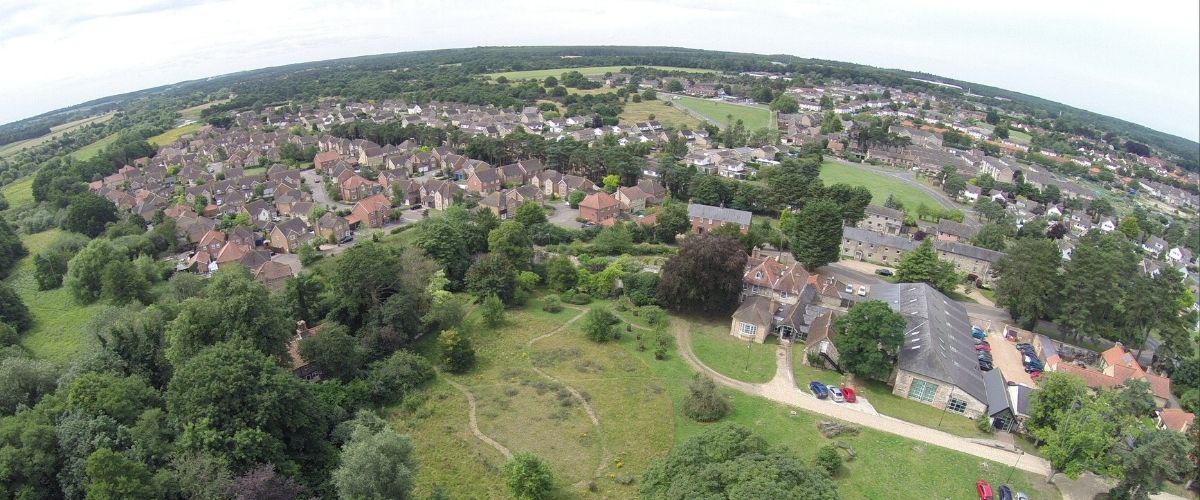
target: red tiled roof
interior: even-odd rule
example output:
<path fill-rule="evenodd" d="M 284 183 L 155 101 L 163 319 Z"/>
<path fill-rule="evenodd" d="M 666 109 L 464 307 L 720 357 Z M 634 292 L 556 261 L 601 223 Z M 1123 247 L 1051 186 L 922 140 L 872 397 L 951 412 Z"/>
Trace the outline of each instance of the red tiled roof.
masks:
<path fill-rule="evenodd" d="M 612 196 L 604 191 L 587 195 L 578 205 L 582 208 L 589 208 L 598 210 L 619 205 L 619 202 Z"/>
<path fill-rule="evenodd" d="M 1183 432 L 1194 423 L 1195 415 L 1178 408 L 1170 408 L 1159 411 L 1159 417 L 1163 425 L 1168 429 L 1179 432 Z"/>

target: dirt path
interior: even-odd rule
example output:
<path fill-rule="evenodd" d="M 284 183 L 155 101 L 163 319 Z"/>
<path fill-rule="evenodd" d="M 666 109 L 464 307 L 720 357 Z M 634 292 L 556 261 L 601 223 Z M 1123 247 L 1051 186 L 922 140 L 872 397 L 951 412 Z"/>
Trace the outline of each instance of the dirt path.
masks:
<path fill-rule="evenodd" d="M 470 390 L 448 378 L 443 377 L 447 382 L 465 395 L 468 401 L 469 409 L 469 429 L 477 438 L 491 446 L 501 453 L 507 459 L 512 458 L 512 453 L 504 446 L 482 432 L 479 428 L 477 423 L 476 408 L 477 405 L 475 396 Z"/>
<path fill-rule="evenodd" d="M 545 372 L 531 363 L 530 368 L 543 377 L 556 383 L 562 384 L 582 406 L 594 426 L 600 447 L 600 458 L 593 477 L 597 478 L 601 477 L 610 460 L 609 450 L 605 442 L 603 433 L 598 416 L 591 404 L 577 389 L 561 380 Z M 581 312 L 552 331 L 529 340 L 526 345 L 527 349 L 531 349 L 536 342 L 550 337 L 559 333 L 584 316 L 591 309 L 567 306 L 567 307 Z M 575 486 L 585 486 L 581 483 Z"/>
<path fill-rule="evenodd" d="M 874 415 L 857 411 L 825 401 L 819 400 L 797 389 L 791 376 L 784 374 L 784 366 L 778 366 L 776 377 L 770 382 L 763 384 L 753 384 L 733 379 L 717 372 L 701 362 L 691 350 L 690 332 L 685 322 L 673 320 L 672 327 L 678 346 L 679 355 L 696 370 L 714 379 L 717 383 L 751 395 L 757 396 L 858 425 L 958 451 L 1030 472 L 1044 475 L 1048 469 L 1048 464 L 1044 459 L 996 448 L 947 433 L 883 415 Z M 777 360 L 780 365 L 790 362 L 781 357 Z M 791 372 L 789 365 L 787 373 Z"/>

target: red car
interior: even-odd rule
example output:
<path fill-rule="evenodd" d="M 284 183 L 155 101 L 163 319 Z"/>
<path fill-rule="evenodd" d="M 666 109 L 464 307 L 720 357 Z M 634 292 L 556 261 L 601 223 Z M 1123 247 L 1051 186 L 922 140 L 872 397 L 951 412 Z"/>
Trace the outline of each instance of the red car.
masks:
<path fill-rule="evenodd" d="M 847 386 L 842 388 L 842 391 L 845 402 L 852 403 L 856 402 L 856 398 L 855 391 L 851 388 Z"/>
<path fill-rule="evenodd" d="M 977 345 L 975 346 L 975 350 L 979 352 L 990 352 L 991 348 L 989 344 L 985 343 L 983 344 Z"/>
<path fill-rule="evenodd" d="M 978 480 L 976 484 L 977 492 L 979 500 L 994 500 L 993 494 L 990 485 L 987 481 L 983 480 Z"/>

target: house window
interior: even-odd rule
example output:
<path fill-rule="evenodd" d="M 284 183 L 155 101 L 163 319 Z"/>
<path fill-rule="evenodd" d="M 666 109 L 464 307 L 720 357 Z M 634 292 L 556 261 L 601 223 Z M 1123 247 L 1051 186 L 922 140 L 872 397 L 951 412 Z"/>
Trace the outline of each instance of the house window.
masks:
<path fill-rule="evenodd" d="M 756 271 L 755 277 L 756 279 L 760 279 L 764 276 L 763 275 L 762 271 L 758 271 L 757 273 Z"/>
<path fill-rule="evenodd" d="M 910 386 L 908 393 L 908 398 L 911 399 L 927 402 L 932 402 L 935 394 L 938 388 L 937 384 L 914 378 Z"/>
<path fill-rule="evenodd" d="M 963 400 L 955 398 L 950 398 L 947 407 L 950 411 L 953 411 L 959 413 L 964 413 L 967 407 L 967 402 Z"/>
<path fill-rule="evenodd" d="M 757 326 L 755 325 L 743 322 L 740 327 L 741 334 L 748 336 L 756 336 Z"/>

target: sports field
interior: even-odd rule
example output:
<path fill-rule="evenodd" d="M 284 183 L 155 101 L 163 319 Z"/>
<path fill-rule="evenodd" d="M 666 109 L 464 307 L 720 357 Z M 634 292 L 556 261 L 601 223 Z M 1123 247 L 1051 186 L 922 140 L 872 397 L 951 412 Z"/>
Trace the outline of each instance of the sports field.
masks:
<path fill-rule="evenodd" d="M 742 120 L 747 130 L 752 131 L 761 128 L 768 127 L 771 121 L 771 112 L 766 106 L 735 104 L 721 101 L 683 96 L 663 96 L 660 98 L 669 98 L 677 106 L 685 108 L 697 114 L 717 126 L 723 128 L 729 124 L 729 118 L 730 114 L 733 120 Z"/>

